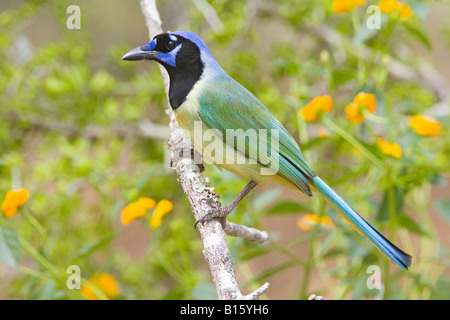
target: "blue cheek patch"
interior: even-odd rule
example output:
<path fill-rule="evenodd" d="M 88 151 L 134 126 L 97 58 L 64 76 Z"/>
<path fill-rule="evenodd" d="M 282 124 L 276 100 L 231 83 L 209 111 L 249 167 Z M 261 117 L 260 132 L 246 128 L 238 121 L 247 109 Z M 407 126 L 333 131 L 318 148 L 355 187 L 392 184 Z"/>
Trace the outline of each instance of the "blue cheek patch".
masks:
<path fill-rule="evenodd" d="M 141 49 L 147 51 L 151 51 L 155 49 L 156 45 L 156 41 L 155 39 L 153 40 L 149 43 L 147 43 L 142 46 L 141 45 Z"/>
<path fill-rule="evenodd" d="M 164 63 L 173 67 L 176 67 L 176 56 L 178 52 L 181 48 L 182 44 L 181 44 L 176 47 L 176 48 L 169 52 L 165 53 L 161 53 L 157 55 L 157 59 Z"/>

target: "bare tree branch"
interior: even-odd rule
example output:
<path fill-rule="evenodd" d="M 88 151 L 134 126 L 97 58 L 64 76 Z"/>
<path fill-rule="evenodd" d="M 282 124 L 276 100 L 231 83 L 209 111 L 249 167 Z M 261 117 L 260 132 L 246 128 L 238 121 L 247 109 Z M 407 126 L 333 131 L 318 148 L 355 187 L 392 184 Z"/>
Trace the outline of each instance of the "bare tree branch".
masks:
<path fill-rule="evenodd" d="M 213 6 L 209 4 L 206 0 L 193 0 L 194 5 L 196 6 L 198 10 L 202 13 L 209 25 L 216 33 L 220 33 L 224 29 L 224 25 L 218 16 Z"/>
<path fill-rule="evenodd" d="M 224 220 L 225 225 L 223 228 L 225 233 L 228 235 L 245 239 L 249 241 L 258 243 L 262 243 L 268 240 L 268 235 L 266 231 L 262 231 L 252 228 L 251 228 L 231 222 Z"/>
<path fill-rule="evenodd" d="M 241 300 L 256 300 L 258 297 L 266 292 L 269 286 L 269 284 L 267 281 L 265 284 L 253 292 L 248 295 L 239 297 L 238 299 Z"/>
<path fill-rule="evenodd" d="M 223 229 L 221 219 L 214 219 L 201 223 L 198 227 L 204 248 L 202 253 L 210 267 L 212 278 L 218 294 L 219 299 L 256 299 L 268 289 L 268 283 L 249 295 L 245 296 L 240 292 L 230 252 L 227 245 L 225 233 L 247 239 L 251 241 L 260 242 L 267 240 L 267 233 L 225 221 Z M 192 156 L 179 157 L 180 150 L 187 150 L 192 149 L 191 142 L 179 126 L 171 108 L 167 105 L 166 112 L 170 119 L 170 136 L 168 144 L 172 154 L 172 162 L 178 176 L 179 182 L 191 204 L 195 219 L 199 220 L 209 212 L 220 207 L 219 195 L 214 192 L 210 185 L 208 178 L 203 176 L 201 168 Z M 140 0 L 141 8 L 144 15 L 149 32 L 149 39 L 162 32 L 162 23 L 154 0 Z M 169 87 L 169 78 L 165 69 L 160 66 L 167 94 Z"/>

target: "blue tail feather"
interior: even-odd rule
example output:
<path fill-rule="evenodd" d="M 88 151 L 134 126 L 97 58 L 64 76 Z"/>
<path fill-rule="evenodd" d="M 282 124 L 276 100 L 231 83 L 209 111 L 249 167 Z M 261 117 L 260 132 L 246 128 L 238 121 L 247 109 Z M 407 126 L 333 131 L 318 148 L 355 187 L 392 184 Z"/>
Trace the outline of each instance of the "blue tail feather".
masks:
<path fill-rule="evenodd" d="M 376 230 L 368 223 L 355 211 L 321 179 L 317 176 L 311 181 L 311 186 L 323 196 L 331 206 L 348 220 L 357 230 L 360 234 L 366 237 L 381 251 L 393 261 L 406 270 L 411 264 L 412 257 L 397 247 Z"/>

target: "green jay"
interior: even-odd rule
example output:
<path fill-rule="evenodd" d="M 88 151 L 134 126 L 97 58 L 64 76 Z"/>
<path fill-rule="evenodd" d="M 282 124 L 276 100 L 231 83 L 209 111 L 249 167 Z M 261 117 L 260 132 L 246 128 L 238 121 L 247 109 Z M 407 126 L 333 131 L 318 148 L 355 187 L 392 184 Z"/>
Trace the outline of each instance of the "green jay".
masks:
<path fill-rule="evenodd" d="M 121 60 L 154 60 L 164 66 L 170 76 L 169 102 L 179 124 L 190 137 L 193 145 L 201 154 L 206 163 L 212 163 L 250 181 L 233 202 L 217 211 L 212 212 L 198 223 L 216 217 L 224 217 L 258 184 L 275 182 L 306 194 L 312 197 L 312 190 L 316 191 L 362 235 L 369 239 L 377 248 L 393 261 L 406 270 L 411 265 L 411 257 L 392 243 L 371 226 L 313 171 L 305 159 L 297 143 L 284 127 L 264 105 L 250 92 L 226 73 L 213 58 L 208 48 L 199 36 L 189 31 L 178 31 L 169 33 L 162 33 L 154 37 L 152 41 L 130 51 L 123 56 Z M 203 139 L 202 134 L 207 130 L 213 131 L 212 135 L 222 148 L 216 148 L 214 152 L 205 152 L 210 146 L 211 139 Z M 249 129 L 260 133 L 257 144 L 249 147 Z M 232 154 L 233 161 L 218 161 L 218 157 Z"/>

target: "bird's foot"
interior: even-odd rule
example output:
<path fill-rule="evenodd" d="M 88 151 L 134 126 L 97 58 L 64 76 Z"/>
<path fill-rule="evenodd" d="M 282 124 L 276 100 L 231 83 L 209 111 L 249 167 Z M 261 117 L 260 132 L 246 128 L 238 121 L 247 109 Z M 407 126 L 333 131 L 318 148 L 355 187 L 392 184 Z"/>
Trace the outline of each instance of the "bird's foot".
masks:
<path fill-rule="evenodd" d="M 234 206 L 228 205 L 226 206 L 213 209 L 211 209 L 201 218 L 195 222 L 194 227 L 194 228 L 198 228 L 197 227 L 200 222 L 202 224 L 207 221 L 218 218 L 222 220 L 222 225 L 226 218 L 231 212 L 234 208 Z"/>
<path fill-rule="evenodd" d="M 252 189 L 256 187 L 257 183 L 253 181 L 250 181 L 232 202 L 225 207 L 221 207 L 209 210 L 204 216 L 195 222 L 194 227 L 195 229 L 199 223 L 203 223 L 212 219 L 221 218 L 222 225 L 225 226 L 226 218 L 236 206 Z"/>

